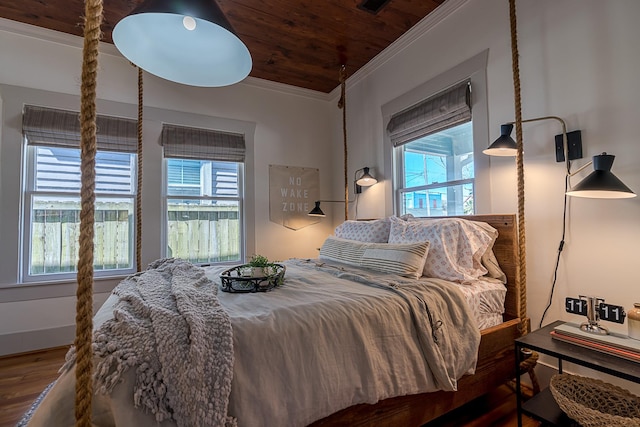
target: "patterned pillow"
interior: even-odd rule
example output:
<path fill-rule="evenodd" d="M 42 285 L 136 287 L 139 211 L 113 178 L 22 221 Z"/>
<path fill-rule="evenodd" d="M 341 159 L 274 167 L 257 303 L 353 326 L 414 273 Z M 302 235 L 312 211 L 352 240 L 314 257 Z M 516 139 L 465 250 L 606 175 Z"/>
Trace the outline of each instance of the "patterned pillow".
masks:
<path fill-rule="evenodd" d="M 430 245 L 429 255 L 425 263 L 423 274 L 428 277 L 434 277 L 456 282 L 472 281 L 486 274 L 487 270 L 482 264 L 481 258 L 493 245 L 498 233 L 494 228 L 492 233 L 483 227 L 477 225 L 470 221 L 459 218 L 427 219 L 405 221 L 392 217 L 389 243 L 401 243 L 429 241 Z"/>
<path fill-rule="evenodd" d="M 418 279 L 422 274 L 429 248 L 429 242 L 420 242 L 405 244 L 370 243 L 348 240 L 329 236 L 325 241 L 320 251 L 320 258 L 341 262 L 347 264 Z"/>
<path fill-rule="evenodd" d="M 336 227 L 334 233 L 336 237 L 355 241 L 381 243 L 386 243 L 388 240 L 390 229 L 390 222 L 388 218 L 370 221 L 362 221 L 348 220 Z"/>

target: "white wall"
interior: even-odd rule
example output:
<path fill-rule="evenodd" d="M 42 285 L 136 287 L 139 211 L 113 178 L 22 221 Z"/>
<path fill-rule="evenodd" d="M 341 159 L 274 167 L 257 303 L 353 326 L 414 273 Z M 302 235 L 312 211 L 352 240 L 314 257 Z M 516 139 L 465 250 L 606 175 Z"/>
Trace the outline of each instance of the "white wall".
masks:
<path fill-rule="evenodd" d="M 569 130 L 581 129 L 585 158 L 574 163 L 574 170 L 595 155 L 604 151 L 617 155 L 612 172 L 636 192 L 640 194 L 640 144 L 636 127 L 640 116 L 640 52 L 638 48 L 640 4 L 637 0 L 517 0 L 517 7 L 523 118 L 557 115 L 566 120 Z M 349 123 L 353 168 L 368 164 L 389 180 L 392 171 L 383 169 L 383 127 L 381 106 L 482 51 L 489 48 L 488 68 L 489 128 L 491 142 L 498 137 L 500 124 L 515 119 L 508 9 L 507 0 L 470 0 L 444 3 L 461 5 L 452 15 L 430 29 L 387 62 L 371 64 L 351 79 L 348 94 L 350 105 Z M 640 287 L 635 270 L 640 259 L 637 245 L 640 240 L 640 197 L 621 200 L 571 199 L 568 230 L 553 302 L 544 323 L 558 319 L 581 322 L 585 319 L 564 312 L 564 297 L 582 294 L 601 296 L 609 303 L 631 308 L 634 302 L 640 302 Z M 563 164 L 554 162 L 553 136 L 562 130 L 556 121 L 527 124 L 523 126 L 525 151 L 528 313 L 536 330 L 549 295 L 555 259 L 561 235 L 564 174 Z M 490 199 L 490 213 L 516 212 L 515 164 L 513 158 L 490 158 L 491 193 L 477 196 Z M 363 193 L 360 205 L 362 216 L 379 217 L 386 198 L 392 197 L 379 184 Z M 626 326 L 606 322 L 612 329 L 626 334 Z M 572 178 L 574 184 L 587 173 Z"/>
<path fill-rule="evenodd" d="M 326 146 L 332 137 L 332 107 L 328 95 L 250 78 L 232 87 L 203 89 L 179 85 L 145 74 L 144 85 L 145 124 L 144 128 L 143 239 L 143 265 L 162 256 L 160 235 L 161 217 L 162 153 L 157 141 L 161 121 L 206 127 L 223 121 L 247 128 L 254 126 L 252 162 L 248 163 L 248 185 L 256 197 L 246 201 L 247 216 L 251 226 L 247 254 L 260 253 L 272 259 L 318 256 L 316 248 L 331 231 L 329 220 L 295 231 L 269 221 L 269 191 L 268 166 L 272 164 L 320 168 L 321 192 L 328 192 L 332 184 L 332 158 Z M 20 210 L 21 123 L 18 111 L 24 102 L 78 110 L 82 39 L 0 19 L 0 93 L 3 116 L 0 144 L 0 302 L 0 355 L 68 343 L 75 323 L 75 288 L 73 283 L 42 286 L 17 287 Z M 98 112 L 136 118 L 137 72 L 111 45 L 102 45 L 99 59 L 98 92 Z M 101 304 L 116 281 L 96 281 L 96 306 Z"/>
<path fill-rule="evenodd" d="M 640 192 L 640 147 L 635 126 L 640 115 L 640 85 L 635 77 L 640 75 L 640 29 L 635 22 L 640 13 L 638 0 L 517 0 L 523 118 L 556 115 L 565 119 L 570 130 L 581 129 L 586 158 L 604 151 L 617 155 L 613 172 L 636 192 Z M 447 0 L 442 9 L 453 13 L 436 25 L 432 16 L 416 27 L 429 29 L 422 35 L 414 31 L 347 81 L 347 108 L 350 178 L 358 167 L 371 166 L 379 178 L 390 179 L 392 170 L 385 170 L 381 106 L 489 48 L 487 75 L 490 141 L 498 137 L 500 124 L 514 119 L 508 5 L 505 0 Z M 329 220 L 294 233 L 268 221 L 267 167 L 271 163 L 321 168 L 321 197 L 341 200 L 343 194 L 341 113 L 334 101 L 246 84 L 211 90 L 186 88 L 150 77 L 145 82 L 145 103 L 150 106 L 255 122 L 256 251 L 278 259 L 294 255 L 311 256 L 330 230 Z M 635 242 L 640 241 L 640 198 L 624 200 L 571 199 L 567 238 L 553 304 L 544 323 L 557 319 L 583 321 L 563 312 L 563 298 L 583 294 L 602 296 L 607 302 L 630 307 L 640 299 L 634 265 L 639 260 Z M 528 312 L 536 329 L 548 298 L 561 230 L 564 168 L 554 160 L 553 136 L 561 131 L 556 122 L 524 124 L 525 152 L 528 286 Z M 80 49 L 5 32 L 0 32 L 0 83 L 71 93 L 78 93 Z M 20 330 L 23 323 L 33 329 L 71 324 L 73 306 L 60 298 L 60 304 L 44 301 L 0 304 L 0 334 Z M 515 166 L 512 159 L 490 158 L 491 192 L 479 195 L 493 213 L 516 212 Z M 135 74 L 124 59 L 103 55 L 98 94 L 103 99 L 135 104 Z M 358 216 L 362 218 L 391 214 L 384 207 L 388 195 L 384 183 L 366 189 L 359 199 Z M 39 310 L 65 310 L 60 319 L 46 319 Z M 334 224 L 340 221 L 342 206 L 334 205 Z M 2 198 L 2 212 L 16 206 Z M 2 167 L 16 159 L 6 159 L 0 150 Z M 14 250 L 3 242 L 0 254 Z M 614 330 L 625 332 L 627 327 L 608 324 Z M 575 161 L 581 166 L 587 159 Z"/>

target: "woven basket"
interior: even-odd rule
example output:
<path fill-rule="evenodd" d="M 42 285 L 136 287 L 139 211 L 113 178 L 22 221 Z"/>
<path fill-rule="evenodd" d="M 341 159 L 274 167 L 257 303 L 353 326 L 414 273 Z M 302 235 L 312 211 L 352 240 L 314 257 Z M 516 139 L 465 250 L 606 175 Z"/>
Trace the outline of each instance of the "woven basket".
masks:
<path fill-rule="evenodd" d="M 564 374 L 557 374 L 552 377 L 550 383 L 551 393 L 561 409 L 571 418 L 584 427 L 607 427 L 611 426 L 630 427 L 640 427 L 640 398 L 621 388 L 596 379 Z"/>

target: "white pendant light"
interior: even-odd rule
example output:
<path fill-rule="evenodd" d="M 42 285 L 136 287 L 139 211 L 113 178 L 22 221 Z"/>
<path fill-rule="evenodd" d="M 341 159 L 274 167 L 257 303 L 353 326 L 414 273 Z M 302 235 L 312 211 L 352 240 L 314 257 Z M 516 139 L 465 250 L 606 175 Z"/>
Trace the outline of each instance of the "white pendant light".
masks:
<path fill-rule="evenodd" d="M 217 87 L 231 85 L 244 79 L 251 72 L 252 60 L 248 49 L 235 34 L 230 24 L 214 0 L 187 0 L 179 1 L 147 0 L 115 25 L 112 36 L 115 45 L 124 56 L 133 63 L 148 72 L 164 79 L 183 84 L 204 87 Z"/>

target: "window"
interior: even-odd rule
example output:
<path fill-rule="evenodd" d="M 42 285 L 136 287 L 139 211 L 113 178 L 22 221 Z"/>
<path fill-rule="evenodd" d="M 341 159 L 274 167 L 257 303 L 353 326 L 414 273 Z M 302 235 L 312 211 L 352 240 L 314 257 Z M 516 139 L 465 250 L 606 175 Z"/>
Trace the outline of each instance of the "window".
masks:
<path fill-rule="evenodd" d="M 409 108 L 393 116 L 387 128 L 393 145 L 396 172 L 394 186 L 396 193 L 396 209 L 399 215 L 412 214 L 420 217 L 471 214 L 475 213 L 474 196 L 475 175 L 474 168 L 474 150 L 470 103 L 470 81 L 464 81 Z"/>
<path fill-rule="evenodd" d="M 75 278 L 79 248 L 81 171 L 79 142 L 80 132 L 77 113 L 30 106 L 26 106 L 23 118 L 23 130 L 27 145 L 25 158 L 26 184 L 23 194 L 24 218 L 23 247 L 23 282 Z M 134 260 L 133 250 L 135 215 L 136 143 L 136 121 L 100 116 L 99 123 L 98 150 L 96 154 L 96 162 L 94 246 L 94 271 L 96 275 L 127 274 L 133 272 Z M 120 151 L 110 151 L 113 147 Z"/>
<path fill-rule="evenodd" d="M 236 263 L 244 260 L 244 234 L 242 209 L 243 203 L 244 139 L 243 135 L 168 125 L 164 125 L 162 138 L 166 168 L 166 256 L 182 258 L 194 263 Z"/>
<path fill-rule="evenodd" d="M 409 213 L 419 217 L 470 214 L 474 213 L 474 172 L 472 128 L 470 121 L 458 126 L 423 137 L 399 147 L 403 176 L 402 187 L 399 191 L 401 201 L 400 206 L 402 214 Z"/>

